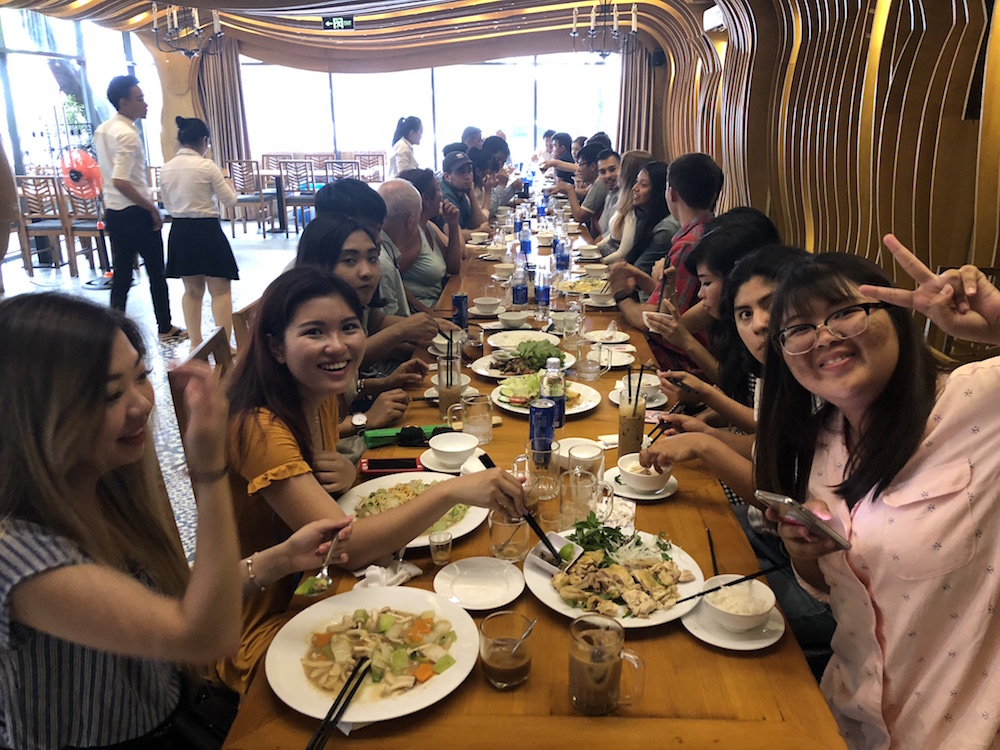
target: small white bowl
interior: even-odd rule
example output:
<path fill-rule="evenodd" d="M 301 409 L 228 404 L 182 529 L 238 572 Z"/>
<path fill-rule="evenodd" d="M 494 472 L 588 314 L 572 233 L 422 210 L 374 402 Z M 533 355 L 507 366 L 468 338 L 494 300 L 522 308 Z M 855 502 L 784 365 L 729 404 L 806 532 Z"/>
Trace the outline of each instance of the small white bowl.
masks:
<path fill-rule="evenodd" d="M 498 277 L 505 278 L 509 278 L 515 270 L 515 265 L 511 263 L 498 263 L 493 268 L 494 272 Z"/>
<path fill-rule="evenodd" d="M 471 377 L 468 375 L 463 373 L 460 377 L 460 385 L 463 389 L 471 383 Z M 437 388 L 439 381 L 439 374 L 431 375 L 431 382 L 434 387 Z"/>
<path fill-rule="evenodd" d="M 474 304 L 478 311 L 487 314 L 492 314 L 499 308 L 502 301 L 500 298 L 494 297 L 478 297 L 473 300 Z"/>
<path fill-rule="evenodd" d="M 448 351 L 449 338 L 439 333 L 432 340 L 432 346 L 440 355 L 447 355 Z M 454 354 L 459 354 L 462 341 L 462 336 L 456 331 L 452 341 L 452 350 Z"/>
<path fill-rule="evenodd" d="M 498 314 L 498 319 L 504 328 L 513 329 L 517 329 L 524 325 L 527 318 L 527 312 L 519 312 L 512 311 Z"/>
<path fill-rule="evenodd" d="M 655 397 L 660 391 L 660 382 L 658 376 L 652 373 L 644 373 L 639 387 L 640 391 L 646 396 L 647 401 Z M 615 385 L 615 389 L 622 391 L 626 390 L 628 385 L 627 380 L 620 380 Z M 633 377 L 632 385 L 633 389 L 637 386 L 636 379 L 637 378 Z"/>
<path fill-rule="evenodd" d="M 653 468 L 648 469 L 651 473 L 643 474 L 632 471 L 627 468 L 639 462 L 639 453 L 632 453 L 620 458 L 617 463 L 622 481 L 639 492 L 656 493 L 663 489 L 669 481 L 672 475 L 672 468 L 664 467 L 662 475 Z"/>
<path fill-rule="evenodd" d="M 776 601 L 773 591 L 762 581 L 756 579 L 752 579 L 746 583 L 750 584 L 750 591 L 753 597 L 761 601 L 763 612 L 756 614 L 739 614 L 727 611 L 711 601 L 708 595 L 701 597 L 705 605 L 705 610 L 726 630 L 736 633 L 746 632 L 763 625 L 769 618 Z M 739 579 L 743 575 L 731 574 L 723 574 L 707 579 L 704 584 L 703 591 Z M 737 584 L 741 586 L 746 584 Z"/>
<path fill-rule="evenodd" d="M 597 259 L 601 257 L 600 249 L 595 245 L 589 244 L 579 245 L 578 249 L 582 259 Z"/>
<path fill-rule="evenodd" d="M 614 300 L 614 294 L 611 292 L 603 293 L 599 291 L 590 291 L 587 296 L 595 303 L 602 306 L 610 305 Z"/>
<path fill-rule="evenodd" d="M 551 321 L 554 330 L 561 332 L 563 331 L 565 324 L 566 317 L 571 317 L 576 315 L 576 313 L 570 312 L 562 312 L 554 311 L 549 313 L 549 317 Z"/>
<path fill-rule="evenodd" d="M 497 209 L 497 214 L 501 216 L 505 216 L 511 212 L 512 208 L 509 206 L 500 205 Z"/>
<path fill-rule="evenodd" d="M 596 263 L 594 264 L 587 264 L 583 266 L 587 276 L 594 278 L 602 277 L 607 272 L 607 267 L 602 263 Z"/>
<path fill-rule="evenodd" d="M 487 241 L 490 236 L 488 232 L 471 232 L 470 236 L 473 243 L 477 244 L 481 244 Z"/>
<path fill-rule="evenodd" d="M 578 222 L 574 221 L 566 222 L 566 229 L 568 233 L 578 233 L 580 230 L 580 226 Z"/>
<path fill-rule="evenodd" d="M 549 531 L 546 536 L 557 551 L 561 551 L 567 544 L 571 544 L 574 552 L 568 561 L 557 560 L 555 565 L 550 562 L 551 554 L 541 540 L 530 551 L 527 558 L 526 564 L 533 565 L 551 577 L 558 573 L 566 570 L 584 551 L 580 545 L 571 542 L 553 531 Z"/>
<path fill-rule="evenodd" d="M 438 434 L 431 438 L 428 444 L 435 458 L 443 465 L 449 468 L 457 469 L 469 458 L 473 455 L 479 443 L 477 435 L 455 432 Z"/>
<path fill-rule="evenodd" d="M 645 310 L 642 313 L 643 324 L 651 331 L 654 330 L 650 324 L 651 319 L 660 321 L 671 320 L 673 319 L 673 315 L 669 313 L 658 313 L 653 311 Z"/>
<path fill-rule="evenodd" d="M 552 232 L 541 232 L 537 234 L 538 241 L 539 246 L 551 246 L 553 241 L 554 236 Z"/>

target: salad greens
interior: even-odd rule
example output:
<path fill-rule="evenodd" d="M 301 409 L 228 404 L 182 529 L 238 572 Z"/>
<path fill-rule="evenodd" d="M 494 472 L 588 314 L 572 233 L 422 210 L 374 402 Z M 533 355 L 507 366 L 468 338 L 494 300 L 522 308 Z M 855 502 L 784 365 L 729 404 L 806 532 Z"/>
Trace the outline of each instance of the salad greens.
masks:
<path fill-rule="evenodd" d="M 546 360 L 551 357 L 558 357 L 561 364 L 565 364 L 565 354 L 555 346 L 547 341 L 541 340 L 533 340 L 529 341 L 523 341 L 517 345 L 516 350 L 521 357 L 532 369 L 537 370 L 544 369 L 546 365 Z"/>
<path fill-rule="evenodd" d="M 565 538 L 580 545 L 586 551 L 602 551 L 606 554 L 599 567 L 606 567 L 616 561 L 621 562 L 625 559 L 637 556 L 647 558 L 651 553 L 659 556 L 663 561 L 671 561 L 670 553 L 672 545 L 662 530 L 653 544 L 654 550 L 647 545 L 638 534 L 628 538 L 618 527 L 603 526 L 592 510 L 587 518 L 574 524 L 574 531 Z"/>

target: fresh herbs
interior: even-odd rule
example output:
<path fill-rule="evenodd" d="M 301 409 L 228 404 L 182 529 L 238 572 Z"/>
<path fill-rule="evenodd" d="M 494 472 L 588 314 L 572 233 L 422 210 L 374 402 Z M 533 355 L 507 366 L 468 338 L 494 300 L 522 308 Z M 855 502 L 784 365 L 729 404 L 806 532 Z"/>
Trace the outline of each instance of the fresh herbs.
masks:
<path fill-rule="evenodd" d="M 593 551 L 602 550 L 606 552 L 614 552 L 627 540 L 626 536 L 616 527 L 603 526 L 598 520 L 594 512 L 590 512 L 587 518 L 574 524 L 574 531 L 566 538 L 578 544 L 586 551 Z"/>

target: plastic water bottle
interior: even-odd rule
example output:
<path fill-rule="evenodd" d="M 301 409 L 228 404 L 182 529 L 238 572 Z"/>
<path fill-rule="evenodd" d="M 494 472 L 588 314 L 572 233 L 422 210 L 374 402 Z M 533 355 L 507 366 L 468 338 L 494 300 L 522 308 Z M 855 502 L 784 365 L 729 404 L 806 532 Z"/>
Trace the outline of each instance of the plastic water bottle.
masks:
<path fill-rule="evenodd" d="M 546 360 L 546 369 L 540 380 L 540 398 L 552 400 L 556 404 L 554 426 L 558 428 L 565 425 L 565 380 L 561 368 L 561 363 L 559 357 L 551 357 Z"/>
<path fill-rule="evenodd" d="M 528 256 L 531 252 L 531 242 L 532 236 L 530 228 L 530 221 L 524 220 L 519 237 L 521 253 Z"/>
<path fill-rule="evenodd" d="M 550 297 L 551 285 L 550 276 L 547 270 L 543 268 L 538 268 L 535 273 L 534 294 L 534 298 L 537 308 L 535 312 L 535 319 L 540 321 L 548 319 L 550 306 Z"/>
<path fill-rule="evenodd" d="M 525 258 L 523 253 L 518 253 L 515 263 L 515 269 L 511 279 L 512 297 L 512 304 L 515 309 L 522 309 L 528 304 L 528 281 Z"/>

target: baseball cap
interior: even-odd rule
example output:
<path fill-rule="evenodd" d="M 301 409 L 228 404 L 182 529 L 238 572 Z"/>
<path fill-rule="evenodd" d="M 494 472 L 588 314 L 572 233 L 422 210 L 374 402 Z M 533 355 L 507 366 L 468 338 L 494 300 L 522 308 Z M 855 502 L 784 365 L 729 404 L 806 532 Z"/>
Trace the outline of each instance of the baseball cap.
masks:
<path fill-rule="evenodd" d="M 451 152 L 444 159 L 442 168 L 444 172 L 451 172 L 467 164 L 471 164 L 471 161 L 464 152 Z"/>

